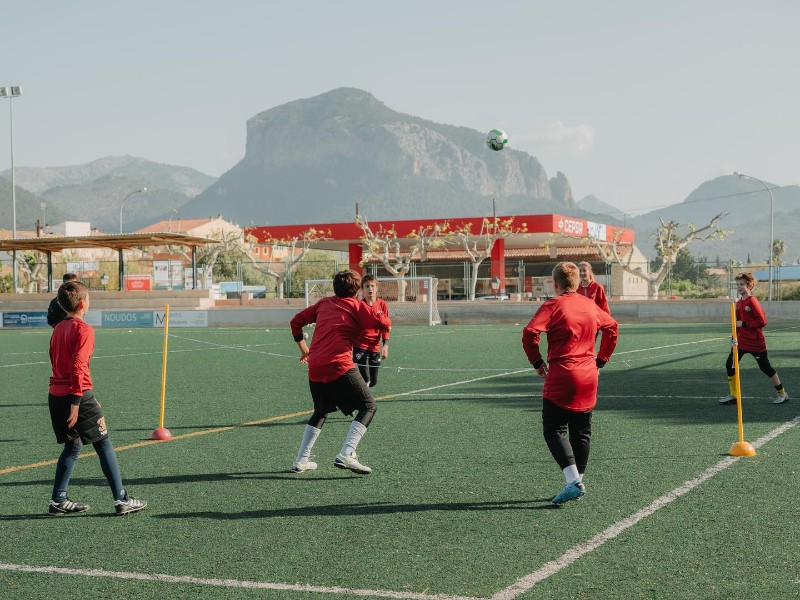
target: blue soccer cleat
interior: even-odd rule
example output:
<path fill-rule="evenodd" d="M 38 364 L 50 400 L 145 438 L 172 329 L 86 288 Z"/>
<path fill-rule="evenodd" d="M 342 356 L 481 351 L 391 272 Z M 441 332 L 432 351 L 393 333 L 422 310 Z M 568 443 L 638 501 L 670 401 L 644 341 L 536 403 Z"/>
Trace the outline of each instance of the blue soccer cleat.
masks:
<path fill-rule="evenodd" d="M 582 497 L 585 493 L 585 487 L 579 480 L 571 483 L 565 484 L 564 488 L 550 501 L 555 505 L 560 505 L 572 500 L 576 500 Z"/>

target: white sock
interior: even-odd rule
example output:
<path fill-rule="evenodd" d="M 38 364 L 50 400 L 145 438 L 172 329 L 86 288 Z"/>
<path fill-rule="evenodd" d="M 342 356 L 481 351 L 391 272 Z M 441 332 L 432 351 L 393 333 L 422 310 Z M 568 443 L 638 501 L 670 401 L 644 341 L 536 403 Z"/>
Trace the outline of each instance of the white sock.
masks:
<path fill-rule="evenodd" d="M 311 454 L 311 451 L 321 430 L 312 426 L 307 424 L 305 428 L 300 448 L 295 462 L 300 463 L 304 463 L 308 461 Z"/>
<path fill-rule="evenodd" d="M 576 465 L 570 465 L 562 470 L 564 474 L 567 484 L 582 480 L 581 477 L 577 469 Z"/>
<path fill-rule="evenodd" d="M 357 421 L 352 421 L 341 452 L 344 456 L 355 453 L 358 445 L 367 428 L 361 423 Z"/>

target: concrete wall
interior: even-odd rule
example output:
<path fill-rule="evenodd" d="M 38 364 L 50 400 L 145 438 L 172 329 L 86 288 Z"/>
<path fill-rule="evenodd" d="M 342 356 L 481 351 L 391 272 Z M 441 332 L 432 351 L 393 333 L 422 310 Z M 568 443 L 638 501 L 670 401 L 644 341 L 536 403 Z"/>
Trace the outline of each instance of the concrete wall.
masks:
<path fill-rule="evenodd" d="M 98 291 L 92 290 L 90 294 L 90 300 L 91 308 L 96 310 L 139 309 L 163 309 L 168 302 L 171 308 L 189 309 L 193 308 L 202 309 L 213 308 L 214 302 L 211 290 L 182 290 L 178 291 L 164 290 L 143 291 L 138 292 Z M 46 311 L 51 300 L 55 297 L 54 293 L 44 293 L 40 294 L 0 294 L 0 312 L 33 311 Z"/>
<path fill-rule="evenodd" d="M 292 317 L 306 306 L 304 299 L 271 300 L 257 306 L 235 306 L 214 308 L 214 302 L 208 290 L 163 291 L 129 293 L 93 291 L 91 295 L 92 310 L 141 309 L 162 309 L 167 302 L 175 310 L 208 309 L 208 326 L 247 327 L 287 326 Z M 714 322 L 729 322 L 731 300 L 686 300 L 643 302 L 610 301 L 612 316 L 623 323 Z M 483 301 L 475 302 L 456 301 L 449 302 L 441 301 L 438 305 L 443 324 L 482 323 L 527 323 L 542 302 Z M 0 294 L 0 312 L 29 311 L 45 311 L 52 298 L 52 294 Z M 800 322 L 800 301 L 771 302 L 762 302 L 770 322 Z"/>
<path fill-rule="evenodd" d="M 730 323 L 730 300 L 707 301 L 614 302 L 610 303 L 612 314 L 620 323 L 716 322 Z M 443 324 L 496 323 L 527 323 L 541 304 L 540 302 L 528 302 L 484 301 L 471 303 L 470 302 L 439 302 L 439 310 Z M 304 305 L 293 305 L 277 308 L 226 308 L 209 311 L 209 326 L 265 326 L 288 326 L 289 321 Z M 763 302 L 769 321 L 773 323 L 795 321 L 800 322 L 800 302 Z"/>
<path fill-rule="evenodd" d="M 675 301 L 634 302 L 610 301 L 611 314 L 621 323 L 694 322 L 730 322 L 730 300 L 677 300 Z M 439 302 L 439 311 L 443 321 L 447 320 L 448 324 L 507 322 L 527 322 L 542 303 L 539 302 L 510 303 L 506 302 L 458 303 L 449 303 Z M 771 303 L 764 301 L 762 305 L 770 322 L 800 321 L 800 302 L 775 302 Z"/>

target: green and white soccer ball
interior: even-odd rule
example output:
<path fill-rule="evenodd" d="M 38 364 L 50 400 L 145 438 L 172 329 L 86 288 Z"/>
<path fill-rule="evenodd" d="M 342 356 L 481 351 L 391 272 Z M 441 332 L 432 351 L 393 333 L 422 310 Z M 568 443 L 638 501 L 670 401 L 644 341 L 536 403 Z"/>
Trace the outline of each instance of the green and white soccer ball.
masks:
<path fill-rule="evenodd" d="M 497 129 L 492 129 L 487 135 L 486 143 L 489 148 L 495 151 L 502 150 L 508 142 L 508 136 L 503 130 Z"/>

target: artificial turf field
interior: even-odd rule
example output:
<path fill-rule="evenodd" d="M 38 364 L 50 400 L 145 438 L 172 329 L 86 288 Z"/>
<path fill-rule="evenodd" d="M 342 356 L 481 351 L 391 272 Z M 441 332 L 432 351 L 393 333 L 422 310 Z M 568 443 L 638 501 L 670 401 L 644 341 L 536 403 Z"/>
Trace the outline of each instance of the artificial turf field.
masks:
<path fill-rule="evenodd" d="M 539 415 L 542 384 L 527 363 L 520 342 L 522 325 L 396 327 L 377 388 L 378 412 L 359 448 L 359 457 L 375 471 L 363 477 L 332 467 L 351 419 L 336 414 L 328 420 L 314 449 L 319 470 L 298 475 L 289 473 L 311 405 L 305 370 L 288 329 L 174 329 L 170 330 L 165 423 L 176 439 L 162 443 L 144 442 L 158 423 L 163 337 L 161 330 L 98 329 L 92 369 L 96 395 L 103 405 L 127 489 L 150 502 L 146 512 L 114 518 L 111 496 L 95 456 L 82 457 L 76 465 L 69 497 L 93 506 L 87 514 L 56 518 L 45 516 L 59 446 L 55 445 L 46 404 L 49 330 L 0 330 L 0 417 L 0 599 L 69 597 L 334 599 L 339 598 L 631 598 L 800 598 L 800 512 L 798 475 L 800 367 L 799 324 L 775 324 L 766 329 L 770 356 L 793 399 L 782 405 L 771 405 L 772 386 L 749 355 L 742 360 L 744 437 L 757 446 L 757 456 L 733 460 L 725 457 L 738 436 L 735 406 L 720 406 L 716 399 L 728 392 L 724 364 L 729 348 L 729 323 L 622 325 L 617 353 L 602 372 L 585 499 L 553 509 L 548 500 L 563 487 L 563 477 L 543 442 Z"/>

